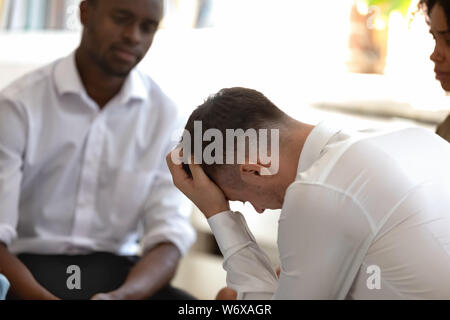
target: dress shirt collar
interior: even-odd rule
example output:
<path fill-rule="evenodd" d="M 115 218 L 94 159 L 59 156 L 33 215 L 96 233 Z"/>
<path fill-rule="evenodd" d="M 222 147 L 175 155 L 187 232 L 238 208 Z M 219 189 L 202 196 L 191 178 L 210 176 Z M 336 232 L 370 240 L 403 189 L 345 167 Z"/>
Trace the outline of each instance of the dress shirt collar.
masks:
<path fill-rule="evenodd" d="M 311 132 L 307 138 L 304 145 L 300 156 L 298 168 L 298 172 L 303 172 L 307 170 L 312 166 L 315 161 L 319 159 L 321 153 L 331 138 L 342 130 L 325 121 L 318 124 Z"/>
<path fill-rule="evenodd" d="M 70 55 L 62 59 L 57 64 L 55 68 L 54 75 L 55 84 L 59 95 L 61 96 L 67 93 L 73 93 L 81 95 L 86 93 L 77 69 L 75 61 L 75 51 Z"/>
<path fill-rule="evenodd" d="M 141 75 L 135 67 L 130 73 L 125 82 L 120 93 L 121 97 L 120 96 L 121 101 L 119 101 L 123 104 L 127 104 L 130 100 L 135 99 L 143 101 L 149 100 L 149 92 L 150 92 L 149 88 L 145 85 Z"/>
<path fill-rule="evenodd" d="M 74 93 L 80 95 L 87 95 L 86 91 L 80 77 L 75 60 L 75 52 L 74 52 L 61 60 L 55 67 L 54 76 L 56 87 L 59 94 L 61 96 L 67 93 Z M 125 82 L 119 94 L 120 104 L 127 104 L 130 100 L 135 99 L 146 101 L 149 99 L 149 92 L 150 88 L 147 88 L 139 72 L 135 67 L 130 73 Z"/>

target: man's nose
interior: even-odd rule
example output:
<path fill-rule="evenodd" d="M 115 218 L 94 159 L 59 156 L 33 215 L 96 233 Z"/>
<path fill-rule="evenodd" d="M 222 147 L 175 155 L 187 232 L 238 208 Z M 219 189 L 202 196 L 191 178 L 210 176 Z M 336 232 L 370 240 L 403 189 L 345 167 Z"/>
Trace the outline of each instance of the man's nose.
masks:
<path fill-rule="evenodd" d="M 135 45 L 140 43 L 142 39 L 142 36 L 139 24 L 135 23 L 131 24 L 129 24 L 126 28 L 123 33 L 124 37 L 128 42 L 129 43 Z"/>

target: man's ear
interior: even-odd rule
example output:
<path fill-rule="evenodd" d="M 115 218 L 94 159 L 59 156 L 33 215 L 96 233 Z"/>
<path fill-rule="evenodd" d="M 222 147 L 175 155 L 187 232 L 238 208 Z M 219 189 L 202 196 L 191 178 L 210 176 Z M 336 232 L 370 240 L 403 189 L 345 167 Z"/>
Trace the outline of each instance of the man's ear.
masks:
<path fill-rule="evenodd" d="M 88 13 L 91 8 L 90 7 L 87 0 L 82 0 L 84 1 L 81 1 L 79 6 L 80 12 L 80 21 L 83 26 L 86 26 L 88 19 Z"/>
<path fill-rule="evenodd" d="M 256 185 L 261 183 L 261 178 L 264 178 L 265 176 L 269 176 L 271 175 L 270 171 L 266 166 L 259 164 L 243 164 L 239 167 L 241 179 L 246 183 L 252 185 Z"/>

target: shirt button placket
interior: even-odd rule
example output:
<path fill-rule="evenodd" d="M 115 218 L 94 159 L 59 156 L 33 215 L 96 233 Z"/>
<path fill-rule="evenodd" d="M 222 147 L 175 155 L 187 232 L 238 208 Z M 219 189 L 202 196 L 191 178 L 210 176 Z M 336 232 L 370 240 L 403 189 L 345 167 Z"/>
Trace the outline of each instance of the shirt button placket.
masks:
<path fill-rule="evenodd" d="M 92 125 L 88 137 L 82 169 L 80 187 L 74 225 L 73 232 L 73 236 L 76 238 L 88 238 L 91 221 L 91 217 L 95 214 L 96 195 L 98 179 L 98 175 L 101 161 L 101 154 L 104 138 L 104 128 L 101 116 L 98 116 Z"/>

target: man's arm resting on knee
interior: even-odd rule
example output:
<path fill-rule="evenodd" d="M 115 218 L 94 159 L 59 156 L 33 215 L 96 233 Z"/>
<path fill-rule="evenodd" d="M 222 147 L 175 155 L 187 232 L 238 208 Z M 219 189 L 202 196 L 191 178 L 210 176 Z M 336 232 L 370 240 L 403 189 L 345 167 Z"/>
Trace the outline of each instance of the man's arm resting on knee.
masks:
<path fill-rule="evenodd" d="M 4 243 L 0 242 L 0 270 L 10 282 L 10 295 L 15 298 L 25 300 L 57 300 L 58 298 L 52 294 L 38 283 L 26 266 L 14 255 L 10 253 L 7 247 Z"/>
<path fill-rule="evenodd" d="M 106 299 L 129 300 L 139 300 L 148 299 L 169 283 L 174 276 L 181 256 L 181 254 L 177 247 L 171 243 L 162 243 L 147 251 L 136 265 L 131 270 L 124 284 L 118 290 L 108 293 L 95 295 L 92 299 Z"/>

